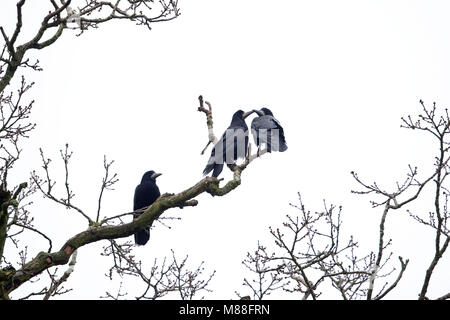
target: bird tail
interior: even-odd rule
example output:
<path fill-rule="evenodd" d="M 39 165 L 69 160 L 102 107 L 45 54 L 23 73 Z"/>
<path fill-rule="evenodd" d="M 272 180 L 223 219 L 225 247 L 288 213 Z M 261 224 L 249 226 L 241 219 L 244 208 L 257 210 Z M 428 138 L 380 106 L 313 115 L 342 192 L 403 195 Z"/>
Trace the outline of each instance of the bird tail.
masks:
<path fill-rule="evenodd" d="M 285 140 L 283 139 L 285 138 L 281 139 L 279 149 L 280 152 L 283 152 L 287 150 L 288 148 Z"/>
<path fill-rule="evenodd" d="M 215 163 L 208 163 L 203 171 L 203 175 L 206 175 L 214 169 L 215 165 Z"/>
<path fill-rule="evenodd" d="M 212 162 L 210 164 L 209 162 L 203 171 L 203 175 L 206 175 L 213 170 L 212 177 L 218 177 L 218 175 L 222 172 L 223 168 L 223 164 L 220 164 Z"/>
<path fill-rule="evenodd" d="M 215 164 L 214 170 L 212 174 L 212 177 L 216 177 L 217 178 L 222 171 L 223 169 L 223 163 L 221 164 Z"/>
<path fill-rule="evenodd" d="M 272 147 L 272 139 L 271 135 L 268 135 L 267 140 L 267 146 L 268 152 L 271 152 L 272 148 L 275 151 L 283 152 L 287 150 L 288 148 L 285 139 L 284 135 L 281 131 L 281 134 L 274 139 L 274 144 Z"/>
<path fill-rule="evenodd" d="M 148 227 L 135 233 L 134 236 L 136 245 L 144 245 L 149 241 L 150 235 L 150 230 Z"/>

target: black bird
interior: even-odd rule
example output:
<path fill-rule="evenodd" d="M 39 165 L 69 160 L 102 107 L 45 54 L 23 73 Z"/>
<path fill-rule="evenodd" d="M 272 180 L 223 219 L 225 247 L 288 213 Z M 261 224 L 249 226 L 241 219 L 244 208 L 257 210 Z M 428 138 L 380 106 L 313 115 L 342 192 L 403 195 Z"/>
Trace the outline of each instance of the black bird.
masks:
<path fill-rule="evenodd" d="M 278 120 L 274 117 L 272 112 L 267 108 L 263 108 L 260 110 L 255 110 L 259 117 L 254 118 L 251 125 L 251 129 L 255 144 L 258 145 L 258 151 L 262 143 L 266 144 L 267 152 L 276 151 L 283 152 L 288 149 L 285 138 L 283 129 L 281 125 Z"/>
<path fill-rule="evenodd" d="M 156 184 L 156 178 L 162 174 L 160 173 L 156 173 L 153 171 L 147 171 L 143 176 L 140 184 L 136 187 L 134 196 L 133 207 L 133 211 L 147 207 L 154 203 L 156 199 L 160 197 L 160 192 L 158 187 Z M 139 231 L 134 234 L 135 242 L 138 245 L 145 245 L 148 241 L 150 237 L 150 227 L 147 227 Z M 133 220 L 140 216 L 143 212 L 135 214 Z"/>
<path fill-rule="evenodd" d="M 211 152 L 211 155 L 205 168 L 202 174 L 206 175 L 213 170 L 212 176 L 217 178 L 222 171 L 224 163 L 230 164 L 234 164 L 238 158 L 245 158 L 247 154 L 248 144 L 248 128 L 245 122 L 245 118 L 256 111 L 254 110 L 247 112 L 240 110 L 234 113 L 234 114 L 230 125 L 222 136 L 214 146 Z"/>

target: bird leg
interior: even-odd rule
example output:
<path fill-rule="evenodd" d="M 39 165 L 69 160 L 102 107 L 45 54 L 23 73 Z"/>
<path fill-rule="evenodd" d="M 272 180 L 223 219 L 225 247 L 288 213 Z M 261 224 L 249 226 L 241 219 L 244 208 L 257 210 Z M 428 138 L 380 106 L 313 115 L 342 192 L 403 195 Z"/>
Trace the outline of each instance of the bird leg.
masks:
<path fill-rule="evenodd" d="M 249 152 L 247 157 L 246 158 L 245 162 L 242 164 L 243 168 L 244 168 L 251 162 L 255 159 L 260 157 L 269 151 L 266 149 L 262 149 L 258 147 L 258 149 L 256 153 L 252 155 L 250 151 L 251 151 L 251 145 L 249 145 Z"/>
<path fill-rule="evenodd" d="M 261 147 L 259 145 L 257 151 L 255 155 L 251 155 L 251 144 L 249 144 L 248 149 L 248 153 L 246 159 L 246 161 L 248 161 L 247 165 L 248 164 L 255 159 L 260 157 L 266 153 L 268 152 L 270 153 L 267 148 L 262 150 L 261 151 Z"/>

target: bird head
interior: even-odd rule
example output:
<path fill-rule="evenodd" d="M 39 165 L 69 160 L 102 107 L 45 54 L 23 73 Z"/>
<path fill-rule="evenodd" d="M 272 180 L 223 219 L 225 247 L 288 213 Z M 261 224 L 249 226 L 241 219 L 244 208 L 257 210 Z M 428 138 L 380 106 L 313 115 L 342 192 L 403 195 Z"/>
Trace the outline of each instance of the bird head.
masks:
<path fill-rule="evenodd" d="M 159 173 L 156 173 L 155 171 L 151 170 L 152 171 L 148 171 L 143 175 L 142 180 L 142 182 L 147 181 L 156 181 L 156 178 L 163 174 Z"/>
<path fill-rule="evenodd" d="M 250 110 L 252 111 L 244 112 L 243 110 L 239 110 L 234 113 L 233 118 L 239 117 L 237 118 L 245 119 L 250 115 L 256 111 L 254 110 Z"/>
<path fill-rule="evenodd" d="M 273 113 L 269 109 L 264 107 L 259 110 L 254 110 L 254 112 L 255 112 L 260 116 L 268 115 L 273 116 Z"/>

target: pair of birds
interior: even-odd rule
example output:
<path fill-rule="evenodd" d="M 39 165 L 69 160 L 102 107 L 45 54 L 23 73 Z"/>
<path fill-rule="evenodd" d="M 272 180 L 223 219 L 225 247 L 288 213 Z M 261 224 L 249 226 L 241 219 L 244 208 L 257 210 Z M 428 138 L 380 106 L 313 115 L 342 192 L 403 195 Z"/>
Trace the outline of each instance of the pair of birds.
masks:
<path fill-rule="evenodd" d="M 211 155 L 205 168 L 202 174 L 206 175 L 212 171 L 212 177 L 218 177 L 222 171 L 224 164 L 234 164 L 240 158 L 246 158 L 248 150 L 248 141 L 249 137 L 248 128 L 245 120 L 250 114 L 256 113 L 259 115 L 252 120 L 251 129 L 255 144 L 258 146 L 258 152 L 262 144 L 264 144 L 268 152 L 275 151 L 283 152 L 287 150 L 287 147 L 284 135 L 284 131 L 278 120 L 275 119 L 272 112 L 267 108 L 263 108 L 260 110 L 253 110 L 246 112 L 239 110 L 233 114 L 231 123 L 222 136 L 212 148 Z M 162 174 L 152 171 L 148 171 L 143 176 L 140 184 L 136 187 L 134 196 L 133 209 L 135 211 L 150 206 L 160 195 L 159 187 L 156 184 L 156 178 Z M 147 227 L 133 234 L 137 245 L 145 245 L 148 241 L 150 237 L 150 227 Z M 134 219 L 140 216 L 143 212 L 135 213 Z"/>
<path fill-rule="evenodd" d="M 258 153 L 262 144 L 265 144 L 267 152 L 276 151 L 283 152 L 287 150 L 287 145 L 285 140 L 284 131 L 278 120 L 276 120 L 271 111 L 267 108 L 263 108 L 260 110 L 254 110 L 247 112 L 240 110 L 234 113 L 232 120 L 230 125 L 222 136 L 212 149 L 211 155 L 205 168 L 202 174 L 206 175 L 212 171 L 212 176 L 217 178 L 222 171 L 224 164 L 234 164 L 237 159 L 246 157 L 248 150 L 248 128 L 245 119 L 254 112 L 259 116 L 254 118 L 251 124 L 251 129 L 255 144 L 258 146 Z"/>

